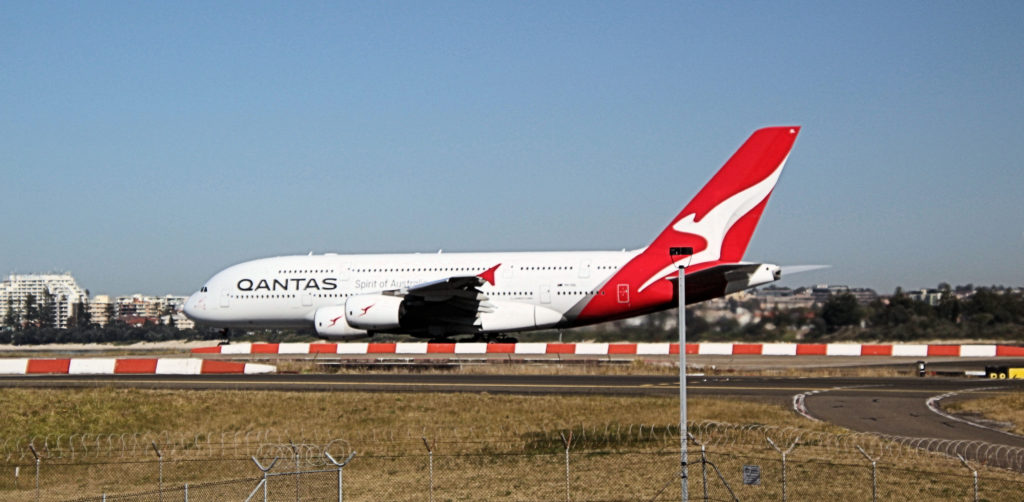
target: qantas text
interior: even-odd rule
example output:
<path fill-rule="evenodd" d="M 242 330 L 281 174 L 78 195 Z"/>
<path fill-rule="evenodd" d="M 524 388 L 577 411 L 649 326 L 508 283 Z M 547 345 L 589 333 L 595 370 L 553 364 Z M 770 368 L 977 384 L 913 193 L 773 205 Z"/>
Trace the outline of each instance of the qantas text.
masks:
<path fill-rule="evenodd" d="M 280 280 L 278 279 L 261 279 L 257 281 L 252 279 L 244 278 L 237 282 L 237 288 L 242 291 L 256 291 L 260 290 L 275 291 L 326 290 L 333 290 L 337 289 L 337 278 L 323 278 L 319 280 L 312 278 L 293 278 Z"/>

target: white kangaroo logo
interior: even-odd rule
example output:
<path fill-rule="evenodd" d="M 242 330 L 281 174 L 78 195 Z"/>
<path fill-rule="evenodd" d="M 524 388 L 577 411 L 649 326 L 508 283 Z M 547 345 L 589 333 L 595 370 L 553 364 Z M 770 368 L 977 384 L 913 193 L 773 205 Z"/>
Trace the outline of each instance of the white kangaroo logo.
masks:
<path fill-rule="evenodd" d="M 720 260 L 722 244 L 726 235 L 735 223 L 767 198 L 778 180 L 787 159 L 787 155 L 772 174 L 756 184 L 726 199 L 707 213 L 701 220 L 697 221 L 695 213 L 688 213 L 671 226 L 674 231 L 700 236 L 708 243 L 706 248 L 691 256 L 690 265 Z M 669 265 L 650 278 L 638 289 L 638 293 L 643 291 L 652 284 L 678 270 L 677 266 Z"/>

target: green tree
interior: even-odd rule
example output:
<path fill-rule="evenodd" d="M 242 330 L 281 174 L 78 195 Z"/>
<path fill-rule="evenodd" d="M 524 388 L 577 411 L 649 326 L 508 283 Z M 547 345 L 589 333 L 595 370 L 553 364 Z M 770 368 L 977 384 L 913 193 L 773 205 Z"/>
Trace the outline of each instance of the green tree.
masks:
<path fill-rule="evenodd" d="M 56 310 L 55 297 L 48 289 L 44 289 L 42 298 L 39 304 L 39 313 L 38 326 L 46 328 L 51 328 L 56 326 Z"/>
<path fill-rule="evenodd" d="M 40 319 L 40 312 L 34 295 L 30 293 L 25 296 L 24 303 L 24 320 L 27 325 L 38 326 Z"/>
<path fill-rule="evenodd" d="M 108 326 L 115 322 L 115 309 L 113 303 L 107 303 L 104 310 L 107 321 Z"/>
<path fill-rule="evenodd" d="M 83 328 L 89 327 L 92 323 L 91 314 L 89 311 L 87 303 L 80 297 L 78 301 L 73 305 L 71 317 L 68 323 L 68 327 Z"/>
<path fill-rule="evenodd" d="M 19 327 L 20 321 L 19 316 L 14 304 L 13 296 L 9 296 L 7 301 L 6 310 L 3 322 L 4 326 L 14 328 Z"/>
<path fill-rule="evenodd" d="M 956 297 L 948 283 L 942 283 L 938 286 L 941 292 L 941 298 L 939 304 L 935 309 L 937 316 L 941 319 L 954 323 L 958 323 L 961 313 L 961 307 L 959 299 Z"/>
<path fill-rule="evenodd" d="M 856 298 L 851 293 L 842 293 L 842 294 L 830 296 L 823 306 L 820 314 L 822 319 L 825 323 L 827 331 L 831 333 L 845 326 L 858 326 L 861 322 L 863 318 L 863 312 Z"/>

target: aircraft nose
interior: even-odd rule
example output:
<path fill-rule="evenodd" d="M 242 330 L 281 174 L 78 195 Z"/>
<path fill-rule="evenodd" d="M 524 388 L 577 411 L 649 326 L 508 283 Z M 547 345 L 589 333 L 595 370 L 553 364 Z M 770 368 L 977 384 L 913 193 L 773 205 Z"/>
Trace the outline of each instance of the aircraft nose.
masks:
<path fill-rule="evenodd" d="M 205 293 L 197 292 L 189 296 L 182 306 L 181 311 L 188 317 L 194 320 L 200 320 L 202 316 L 202 312 L 205 311 Z"/>

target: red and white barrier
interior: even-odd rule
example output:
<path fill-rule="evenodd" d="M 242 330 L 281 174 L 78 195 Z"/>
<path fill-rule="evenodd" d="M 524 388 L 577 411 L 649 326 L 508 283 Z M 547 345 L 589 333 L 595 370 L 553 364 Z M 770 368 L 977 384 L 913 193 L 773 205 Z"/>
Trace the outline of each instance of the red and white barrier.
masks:
<path fill-rule="evenodd" d="M 586 355 L 670 355 L 679 353 L 679 344 L 672 343 L 449 343 L 398 342 L 397 343 L 242 343 L 192 349 L 195 354 L 347 354 L 356 355 L 379 354 L 406 354 L 410 355 L 443 354 L 478 355 L 491 354 L 539 355 L 544 354 Z M 958 357 L 1024 357 L 1024 347 L 1001 345 L 937 345 L 915 344 L 802 344 L 784 343 L 762 344 L 727 343 L 698 343 L 686 345 L 686 354 L 709 355 L 744 355 L 789 356 L 813 355 L 828 356 Z"/>
<path fill-rule="evenodd" d="M 276 368 L 270 365 L 208 360 L 195 358 L 124 359 L 104 358 L 35 359 L 21 358 L 0 359 L 0 375 L 62 374 L 77 375 L 144 374 L 175 375 L 226 374 L 252 374 L 276 372 Z"/>

